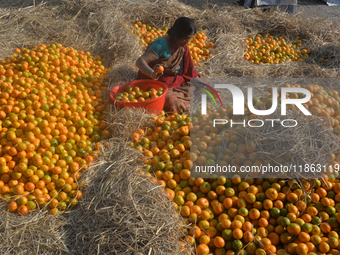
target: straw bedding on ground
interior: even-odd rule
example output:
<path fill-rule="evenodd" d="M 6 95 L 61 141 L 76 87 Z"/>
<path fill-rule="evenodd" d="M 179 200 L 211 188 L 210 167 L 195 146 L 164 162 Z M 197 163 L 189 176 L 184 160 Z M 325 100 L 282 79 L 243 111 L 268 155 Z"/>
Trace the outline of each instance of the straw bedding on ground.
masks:
<path fill-rule="evenodd" d="M 1 202 L 0 207 L 1 214 L 0 227 L 0 234 L 1 246 L 0 248 L 1 254 L 66 254 L 68 250 L 65 243 L 65 236 L 61 228 L 67 223 L 63 216 L 59 215 L 55 217 L 49 215 L 47 211 L 41 211 L 37 210 L 29 215 L 30 216 L 24 218 L 16 214 L 7 212 L 7 203 Z"/>
<path fill-rule="evenodd" d="M 139 128 L 146 129 L 150 116 L 142 110 L 133 110 L 128 108 L 120 111 L 111 110 L 110 120 L 113 137 L 107 141 L 108 147 L 102 149 L 98 163 L 89 169 L 83 179 L 86 184 L 81 204 L 69 213 L 66 219 L 67 223 L 63 230 L 67 238 L 66 243 L 71 253 L 80 254 L 135 254 L 139 253 L 144 254 L 180 254 L 179 241 L 176 237 L 184 235 L 180 219 L 169 201 L 164 195 L 160 186 L 154 184 L 149 178 L 139 173 L 143 164 L 141 152 L 130 147 L 127 142 L 131 132 Z"/>
<path fill-rule="evenodd" d="M 102 55 L 107 59 L 106 64 L 112 66 L 109 76 L 110 88 L 118 84 L 134 79 L 138 73 L 134 63 L 143 50 L 136 36 L 131 33 L 131 25 L 138 20 L 156 27 L 170 26 L 179 16 L 187 16 L 195 20 L 198 27 L 205 29 L 208 36 L 216 40 L 217 47 L 213 53 L 214 57 L 198 69 L 204 76 L 217 78 L 230 77 L 339 77 L 340 67 L 339 61 L 340 47 L 339 43 L 340 27 L 338 23 L 316 22 L 312 19 L 288 15 L 284 13 L 263 13 L 258 10 L 246 10 L 235 7 L 228 7 L 199 10 L 174 0 L 144 1 L 135 2 L 127 0 L 108 1 L 82 0 L 43 1 L 19 0 L 17 1 L 1 1 L 0 8 L 0 59 L 10 56 L 15 48 L 32 47 L 42 43 L 47 44 L 54 42 Z M 24 217 L 8 213 L 6 202 L 0 204 L 1 217 L 0 224 L 0 254 L 113 254 L 179 254 L 177 237 L 182 235 L 180 224 L 180 218 L 176 217 L 170 203 L 156 185 L 137 171 L 142 164 L 139 160 L 141 154 L 127 146 L 131 133 L 137 129 L 147 127 L 148 115 L 143 112 L 127 110 L 121 111 L 111 108 L 110 113 L 111 117 L 109 121 L 113 135 L 108 148 L 103 151 L 99 163 L 85 172 L 82 178 L 87 184 L 83 191 L 83 197 L 77 207 L 58 216 L 50 216 L 44 211 L 36 211 Z M 255 65 L 243 60 L 244 44 L 240 41 L 256 33 L 269 33 L 292 40 L 299 35 L 303 41 L 303 46 L 311 49 L 311 55 L 305 63 L 298 63 L 264 66 Z M 328 64 L 319 64 L 318 58 L 329 58 Z"/>

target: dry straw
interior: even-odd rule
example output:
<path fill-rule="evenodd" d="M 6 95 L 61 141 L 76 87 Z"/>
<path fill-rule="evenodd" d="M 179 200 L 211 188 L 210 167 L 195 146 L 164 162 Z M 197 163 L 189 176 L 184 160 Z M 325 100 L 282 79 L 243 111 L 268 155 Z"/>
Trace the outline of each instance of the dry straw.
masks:
<path fill-rule="evenodd" d="M 109 147 L 102 150 L 98 163 L 87 171 L 84 180 L 87 184 L 83 197 L 79 206 L 72 210 L 67 218 L 66 235 L 68 236 L 67 243 L 72 252 L 83 254 L 133 254 L 137 252 L 145 254 L 180 254 L 178 237 L 184 235 L 181 225 L 181 219 L 164 194 L 163 188 L 151 181 L 149 177 L 139 174 L 143 164 L 141 152 L 129 146 L 125 140 L 131 136 L 129 134 L 140 128 L 145 129 L 149 120 L 149 115 L 142 110 L 127 109 L 114 113 L 112 124 L 112 132 L 116 136 L 108 141 Z"/>
<path fill-rule="evenodd" d="M 37 210 L 29 215 L 28 217 L 24 217 L 8 212 L 7 209 L 8 204 L 2 201 L 0 204 L 1 217 L 0 222 L 0 238 L 1 242 L 0 251 L 1 254 L 54 254 L 67 254 L 68 249 L 65 243 L 66 236 L 64 235 L 62 227 L 67 223 L 63 216 L 52 216 L 47 214 L 47 211 L 43 211 Z"/>
<path fill-rule="evenodd" d="M 53 0 L 49 1 L 29 0 L 6 0 L 0 2 L 0 59 L 10 56 L 15 48 L 33 47 L 42 43 L 46 44 L 58 42 L 66 46 L 103 55 L 112 69 L 109 76 L 111 88 L 120 83 L 134 79 L 136 74 L 135 60 L 144 51 L 135 34 L 131 34 L 131 25 L 138 20 L 157 27 L 170 26 L 177 17 L 184 16 L 192 17 L 199 28 L 204 28 L 208 36 L 216 40 L 217 47 L 211 60 L 198 69 L 205 76 L 216 77 L 339 77 L 339 35 L 339 24 L 335 23 L 319 22 L 299 16 L 292 16 L 282 13 L 263 13 L 257 10 L 245 10 L 241 8 L 229 7 L 199 10 L 174 0 L 140 1 L 118 0 L 114 1 L 94 0 Z M 157 186 L 147 177 L 140 175 L 137 170 L 143 164 L 139 160 L 142 154 L 127 146 L 130 134 L 139 128 L 146 128 L 148 115 L 139 111 L 111 109 L 109 123 L 114 136 L 109 142 L 109 148 L 104 150 L 97 165 L 84 172 L 82 179 L 86 181 L 87 186 L 83 191 L 83 197 L 76 208 L 58 216 L 50 216 L 45 212 L 37 210 L 23 217 L 7 212 L 7 203 L 1 203 L 0 232 L 0 254 L 174 254 L 179 254 L 178 237 L 182 235 L 181 218 L 176 216 L 169 202 Z M 244 46 L 241 40 L 258 33 L 268 32 L 292 40 L 297 36 L 301 36 L 304 46 L 311 49 L 313 55 L 304 63 L 294 63 L 285 65 L 257 66 L 243 60 Z M 311 57 L 318 59 L 322 57 L 330 58 L 329 64 L 321 65 Z"/>

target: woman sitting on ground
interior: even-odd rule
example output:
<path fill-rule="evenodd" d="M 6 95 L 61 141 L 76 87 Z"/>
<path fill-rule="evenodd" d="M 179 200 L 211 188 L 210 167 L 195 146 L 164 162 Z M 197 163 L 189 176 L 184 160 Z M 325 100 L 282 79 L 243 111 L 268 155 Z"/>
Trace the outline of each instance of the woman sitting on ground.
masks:
<path fill-rule="evenodd" d="M 177 19 L 172 27 L 168 31 L 168 36 L 159 38 L 153 41 L 142 56 L 138 58 L 136 64 L 139 70 L 137 79 L 157 79 L 168 86 L 168 91 L 165 104 L 165 110 L 172 112 L 181 112 L 188 111 L 190 107 L 190 93 L 188 84 L 192 78 L 201 77 L 195 69 L 188 44 L 194 36 L 197 30 L 193 21 L 185 16 Z M 161 64 L 164 68 L 163 73 L 158 73 L 156 70 Z"/>

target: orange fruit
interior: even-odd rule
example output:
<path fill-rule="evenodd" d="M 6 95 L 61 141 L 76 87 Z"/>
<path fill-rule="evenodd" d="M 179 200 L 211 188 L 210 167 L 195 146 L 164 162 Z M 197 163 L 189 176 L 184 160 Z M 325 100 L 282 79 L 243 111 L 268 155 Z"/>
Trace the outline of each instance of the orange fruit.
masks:
<path fill-rule="evenodd" d="M 164 68 L 161 64 L 157 69 L 158 74 L 159 73 L 163 73 L 164 72 Z"/>

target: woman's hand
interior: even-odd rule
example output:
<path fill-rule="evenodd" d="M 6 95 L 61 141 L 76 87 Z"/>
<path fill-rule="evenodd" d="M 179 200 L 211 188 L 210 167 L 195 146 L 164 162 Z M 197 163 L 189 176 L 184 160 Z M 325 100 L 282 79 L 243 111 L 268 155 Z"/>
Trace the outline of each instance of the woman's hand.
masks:
<path fill-rule="evenodd" d="M 158 64 L 153 67 L 153 72 L 151 76 L 151 77 L 153 80 L 157 80 L 159 77 L 163 75 L 163 72 L 160 73 L 157 71 L 159 67 L 160 66 L 162 65 Z"/>
<path fill-rule="evenodd" d="M 158 73 L 157 71 L 153 70 L 151 77 L 151 79 L 156 80 L 158 80 L 160 76 L 162 76 L 163 73 Z"/>
<path fill-rule="evenodd" d="M 136 64 L 136 65 L 143 74 L 151 78 L 152 79 L 156 80 L 164 73 L 157 73 L 157 71 L 155 71 L 155 69 L 150 68 L 150 66 L 148 64 L 157 60 L 158 58 L 152 50 L 153 49 L 148 49 L 142 56 L 137 59 Z M 156 70 L 159 66 L 160 65 L 155 65 Z"/>

